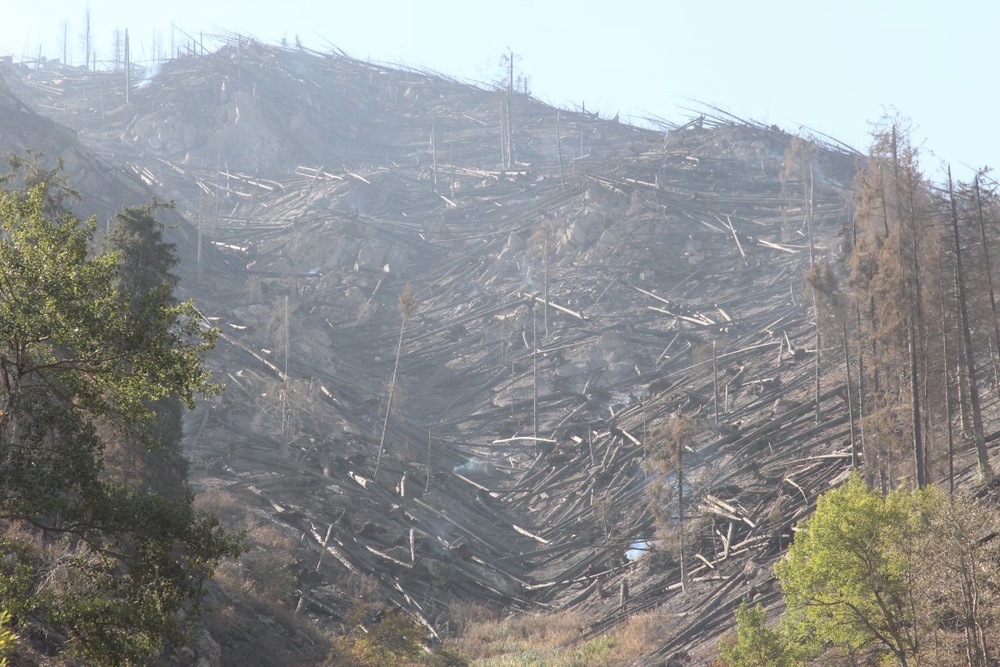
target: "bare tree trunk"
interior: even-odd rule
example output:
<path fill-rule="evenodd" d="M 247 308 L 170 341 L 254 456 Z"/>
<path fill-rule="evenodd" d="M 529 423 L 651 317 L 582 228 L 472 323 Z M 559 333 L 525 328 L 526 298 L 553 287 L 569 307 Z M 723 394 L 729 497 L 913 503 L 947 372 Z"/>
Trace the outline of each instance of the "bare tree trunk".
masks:
<path fill-rule="evenodd" d="M 865 435 L 865 409 L 864 405 L 865 387 L 865 373 L 863 352 L 859 345 L 858 356 L 858 416 L 860 451 L 865 455 L 867 460 L 867 443 Z"/>
<path fill-rule="evenodd" d="M 534 302 L 532 302 L 531 310 L 532 314 L 532 362 L 533 392 L 532 413 L 533 435 L 537 440 L 538 434 L 538 385 L 537 362 L 537 323 L 536 312 Z"/>
<path fill-rule="evenodd" d="M 505 96 L 502 103 L 502 160 L 504 169 L 509 169 L 513 166 L 512 131 L 512 104 L 514 88 L 514 55 L 512 51 L 509 54 L 509 80 Z"/>
<path fill-rule="evenodd" d="M 84 44 L 85 56 L 84 65 L 85 69 L 90 68 L 91 44 L 91 31 L 90 10 L 89 3 L 87 4 L 84 16 Z"/>
<path fill-rule="evenodd" d="M 953 430 L 954 408 L 951 394 L 949 364 L 949 351 L 946 318 L 946 311 L 943 291 L 941 297 L 941 332 L 943 367 L 943 381 L 945 405 L 948 471 L 949 498 L 954 498 L 954 445 Z"/>
<path fill-rule="evenodd" d="M 678 487 L 677 497 L 678 507 L 679 549 L 679 559 L 682 591 L 686 592 L 687 584 L 687 567 L 685 559 L 685 546 L 686 538 L 684 508 L 684 497 L 683 486 L 684 482 L 683 453 L 684 442 L 680 440 L 677 444 L 676 460 L 677 464 L 676 468 Z"/>
<path fill-rule="evenodd" d="M 406 317 L 404 316 L 401 323 L 397 346 L 396 358 L 392 375 L 390 381 L 385 415 L 383 427 L 380 439 L 380 444 L 373 476 L 373 482 L 376 481 L 385 447 L 385 442 L 388 424 L 401 353 L 401 349 L 406 321 Z"/>
<path fill-rule="evenodd" d="M 547 226 L 544 233 L 543 250 L 544 254 L 543 259 L 543 294 L 544 298 L 543 315 L 543 335 L 547 338 L 549 334 L 548 319 L 549 302 L 548 291 L 549 246 L 549 230 Z"/>
<path fill-rule="evenodd" d="M 909 222 L 910 250 L 910 272 L 905 279 L 906 297 L 909 301 L 906 307 L 906 316 L 911 417 L 911 430 L 915 480 L 918 488 L 923 488 L 926 484 L 927 478 L 923 444 L 918 366 L 919 346 L 917 338 L 917 326 L 922 320 L 921 289 L 918 261 L 918 232 L 913 192 L 917 184 L 913 182 L 912 170 L 907 170 L 909 209 L 906 216 Z M 902 180 L 898 148 L 897 127 L 893 125 L 892 130 L 891 145 L 894 187 L 897 194 L 896 205 L 900 219 L 900 239 L 898 251 L 901 266 L 905 266 L 902 221 Z"/>
<path fill-rule="evenodd" d="M 125 79 L 125 100 L 126 104 L 130 102 L 131 73 L 131 64 L 130 43 L 128 29 L 126 29 L 124 39 L 124 57 Z M 218 196 L 218 191 L 216 191 L 216 196 Z"/>
<path fill-rule="evenodd" d="M 960 314 L 964 358 L 968 376 L 969 400 L 972 413 L 973 428 L 981 481 L 988 481 L 992 476 L 985 440 L 978 390 L 975 364 L 965 290 L 957 204 L 955 197 L 950 166 L 948 172 L 949 186 L 949 194 L 956 259 L 955 278 L 955 288 Z"/>
<path fill-rule="evenodd" d="M 815 424 L 819 424 L 821 420 L 821 407 L 820 403 L 821 391 L 821 350 L 822 346 L 821 317 L 818 297 L 813 289 L 813 301 L 816 330 L 815 384 Z M 806 222 L 810 270 L 815 266 L 815 255 L 813 231 L 814 185 L 814 171 L 813 162 L 809 161 L 806 209 Z"/>
<path fill-rule="evenodd" d="M 437 164 L 436 141 L 435 130 L 432 125 L 430 136 L 430 139 L 432 155 L 432 192 L 437 192 L 438 179 L 437 178 Z"/>
<path fill-rule="evenodd" d="M 859 466 L 859 455 L 856 437 L 856 429 L 853 405 L 853 397 L 851 371 L 850 365 L 847 324 L 845 318 L 842 322 L 842 336 L 844 360 L 847 388 L 847 405 L 849 414 L 851 453 L 851 466 L 853 470 L 857 470 Z"/>
<path fill-rule="evenodd" d="M 287 435 L 288 417 L 288 396 L 289 386 L 288 369 L 290 338 L 289 315 L 289 300 L 286 294 L 284 301 L 284 325 L 283 329 L 284 357 L 283 369 L 284 375 L 282 394 L 281 435 L 282 437 L 281 446 L 283 453 L 287 451 L 287 447 L 288 439 Z"/>
<path fill-rule="evenodd" d="M 712 351 L 713 357 L 712 361 L 713 375 L 713 391 L 714 397 L 713 401 L 714 405 L 714 424 L 717 429 L 719 425 L 719 402 L 718 379 L 717 362 L 716 341 L 712 340 Z"/>
<path fill-rule="evenodd" d="M 821 328 L 819 319 L 818 302 L 814 293 L 814 306 L 816 310 L 816 347 L 815 370 L 815 424 L 819 424 L 821 420 L 821 407 L 820 403 L 821 393 L 821 347 L 822 343 Z"/>
<path fill-rule="evenodd" d="M 914 316 L 910 314 L 907 318 L 907 331 L 910 381 L 912 431 L 915 473 L 917 488 L 923 488 L 927 482 L 926 468 L 922 440 L 922 430 L 919 393 L 919 385 L 917 375 L 917 352 Z"/>
<path fill-rule="evenodd" d="M 986 275 L 989 294 L 994 335 L 993 339 L 995 352 L 994 359 L 995 374 L 1000 360 L 1000 321 L 997 308 L 990 256 L 990 250 L 986 233 L 979 180 L 981 175 L 977 172 L 974 183 L 974 190 L 977 207 L 977 217 L 981 234 Z"/>
<path fill-rule="evenodd" d="M 509 149 L 509 98 L 505 94 L 501 99 L 501 169 L 508 169 L 511 164 Z"/>
<path fill-rule="evenodd" d="M 869 460 L 865 435 L 865 407 L 866 385 L 863 346 L 859 339 L 857 361 L 858 371 L 858 416 L 860 451 L 865 455 L 867 464 Z M 859 338 L 862 336 L 861 321 L 861 310 L 859 305 L 855 304 L 855 310 L 857 330 L 859 333 Z"/>
<path fill-rule="evenodd" d="M 959 391 L 959 406 L 962 435 L 966 437 L 973 433 L 970 404 L 969 403 L 968 374 L 962 358 L 964 354 L 964 347 L 960 336 L 959 341 L 959 360 L 956 366 L 956 374 Z"/>
<path fill-rule="evenodd" d="M 564 173 L 563 156 L 561 144 L 560 129 L 560 111 L 557 109 L 556 126 L 556 135 L 558 156 L 559 160 L 560 180 L 561 189 L 565 189 L 565 180 Z"/>

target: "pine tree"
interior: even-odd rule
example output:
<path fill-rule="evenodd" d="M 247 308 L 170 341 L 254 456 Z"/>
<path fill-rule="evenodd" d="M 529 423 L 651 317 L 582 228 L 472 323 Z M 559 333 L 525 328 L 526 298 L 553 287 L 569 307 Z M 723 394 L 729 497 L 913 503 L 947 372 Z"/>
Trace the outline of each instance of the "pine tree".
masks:
<path fill-rule="evenodd" d="M 101 239 L 103 248 L 117 257 L 117 274 L 113 284 L 120 294 L 129 296 L 132 317 L 144 317 L 143 309 L 153 302 L 177 304 L 172 294 L 178 279 L 171 272 L 177 262 L 174 244 L 164 241 L 162 224 L 154 218 L 159 209 L 170 208 L 154 200 L 150 205 L 126 208 L 116 215 L 114 227 Z M 156 443 L 152 449 L 128 439 L 111 439 L 106 452 L 107 473 L 120 482 L 127 482 L 140 491 L 158 493 L 176 499 L 182 499 L 188 494 L 187 479 L 188 465 L 183 453 L 183 406 L 175 395 L 152 401 L 149 406 L 155 416 L 151 431 Z"/>

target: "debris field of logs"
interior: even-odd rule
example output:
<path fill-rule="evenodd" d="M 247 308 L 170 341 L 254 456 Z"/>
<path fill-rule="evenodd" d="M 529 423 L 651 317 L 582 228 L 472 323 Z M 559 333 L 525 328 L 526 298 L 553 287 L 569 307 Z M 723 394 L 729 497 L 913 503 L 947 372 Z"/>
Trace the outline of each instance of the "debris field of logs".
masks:
<path fill-rule="evenodd" d="M 429 72 L 357 61 L 344 54 L 272 47 L 231 34 L 217 51 L 167 61 L 125 96 L 125 75 L 48 65 L 0 68 L 9 88 L 30 108 L 67 127 L 131 188 L 140 181 L 184 218 L 169 227 L 183 259 L 181 287 L 223 333 L 210 365 L 228 391 L 189 415 L 189 444 L 197 488 L 226 490 L 301 545 L 300 610 L 335 620 L 349 603 L 342 584 L 349 576 L 372 576 L 383 596 L 440 636 L 450 604 L 471 602 L 530 613 L 577 609 L 590 620 L 581 637 L 603 632 L 635 613 L 656 609 L 671 619 L 659 656 L 709 645 L 727 628 L 739 600 L 779 601 L 770 568 L 819 495 L 850 470 L 850 412 L 842 354 L 836 346 L 816 351 L 814 312 L 802 278 L 809 263 L 800 183 L 780 181 L 791 134 L 711 109 L 681 126 L 650 118 L 640 128 L 580 110 L 559 110 L 504 85 L 472 85 Z M 820 142 L 813 210 L 816 253 L 836 260 L 839 228 L 850 218 L 849 192 L 857 154 L 832 142 Z M 650 507 L 658 427 L 677 416 L 691 420 L 695 433 L 684 446 L 684 525 L 676 507 L 666 506 L 667 526 L 658 526 Z M 813 390 L 817 362 L 822 376 L 819 407 Z"/>

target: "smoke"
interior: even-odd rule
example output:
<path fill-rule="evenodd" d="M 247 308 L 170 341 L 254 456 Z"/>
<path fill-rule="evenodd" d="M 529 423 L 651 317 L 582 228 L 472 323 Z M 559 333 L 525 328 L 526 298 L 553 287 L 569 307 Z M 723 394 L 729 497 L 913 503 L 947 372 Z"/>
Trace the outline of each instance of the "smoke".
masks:
<path fill-rule="evenodd" d="M 143 77 L 136 86 L 138 88 L 142 88 L 148 85 L 160 71 L 163 63 L 156 62 L 152 66 L 145 69 Z"/>
<path fill-rule="evenodd" d="M 454 467 L 452 472 L 468 476 L 481 477 L 490 474 L 490 463 L 474 458 L 461 465 Z"/>

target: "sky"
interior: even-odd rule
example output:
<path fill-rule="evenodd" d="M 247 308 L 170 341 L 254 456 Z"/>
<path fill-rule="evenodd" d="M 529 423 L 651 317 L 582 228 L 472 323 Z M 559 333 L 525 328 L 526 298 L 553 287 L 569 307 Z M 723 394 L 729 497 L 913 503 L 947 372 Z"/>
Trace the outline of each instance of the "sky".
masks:
<path fill-rule="evenodd" d="M 339 49 L 356 58 L 427 69 L 468 81 L 495 81 L 501 74 L 501 56 L 513 52 L 516 74 L 527 77 L 530 93 L 543 101 L 567 109 L 581 108 L 632 121 L 653 117 L 681 123 L 708 104 L 743 118 L 776 125 L 788 131 L 815 130 L 865 152 L 873 124 L 890 113 L 910 120 L 913 143 L 921 148 L 923 171 L 936 179 L 948 162 L 962 178 L 979 167 L 1000 163 L 1000 133 L 995 122 L 1000 95 L 993 70 L 998 56 L 1000 3 L 983 0 L 829 0 L 825 2 L 768 0 L 646 0 L 506 0 L 497 3 L 478 0 L 284 0 L 256 3 L 245 0 L 172 0 L 154 3 L 131 0 L 6 0 L 0 28 L 0 52 L 21 59 L 62 56 L 64 45 L 70 62 L 83 63 L 83 32 L 88 8 L 98 63 L 111 59 L 114 30 L 128 28 L 135 60 L 152 58 L 154 50 L 168 52 L 190 36 L 241 33 L 272 43 L 300 43 L 319 52 Z"/>

